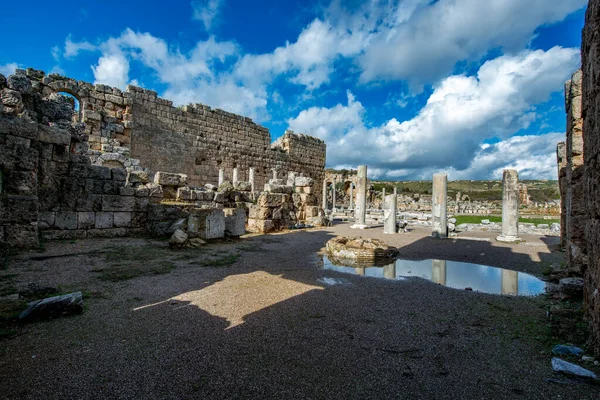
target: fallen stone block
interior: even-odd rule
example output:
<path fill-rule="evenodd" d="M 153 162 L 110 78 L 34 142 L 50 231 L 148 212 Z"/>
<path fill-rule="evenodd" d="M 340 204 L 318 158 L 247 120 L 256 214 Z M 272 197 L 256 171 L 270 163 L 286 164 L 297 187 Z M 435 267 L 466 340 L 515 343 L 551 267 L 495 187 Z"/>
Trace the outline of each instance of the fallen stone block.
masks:
<path fill-rule="evenodd" d="M 185 232 L 180 229 L 177 229 L 173 234 L 169 240 L 169 246 L 172 248 L 184 248 L 188 240 L 188 236 Z"/>
<path fill-rule="evenodd" d="M 163 186 L 171 186 L 180 187 L 185 185 L 187 181 L 187 174 L 179 174 L 159 171 L 155 173 L 154 179 L 154 183 L 159 184 Z"/>
<path fill-rule="evenodd" d="M 27 309 L 22 312 L 19 316 L 19 319 L 27 322 L 43 320 L 71 315 L 74 314 L 78 314 L 83 312 L 83 300 L 81 291 L 69 294 L 47 298 L 29 303 Z"/>
<path fill-rule="evenodd" d="M 598 378 L 596 374 L 580 366 L 563 360 L 558 358 L 552 358 L 552 367 L 554 371 L 567 375 L 574 376 L 582 378 L 591 379 L 597 380 Z"/>
<path fill-rule="evenodd" d="M 239 208 L 226 208 L 223 210 L 225 218 L 225 235 L 236 237 L 245 234 L 246 214 L 244 210 Z"/>

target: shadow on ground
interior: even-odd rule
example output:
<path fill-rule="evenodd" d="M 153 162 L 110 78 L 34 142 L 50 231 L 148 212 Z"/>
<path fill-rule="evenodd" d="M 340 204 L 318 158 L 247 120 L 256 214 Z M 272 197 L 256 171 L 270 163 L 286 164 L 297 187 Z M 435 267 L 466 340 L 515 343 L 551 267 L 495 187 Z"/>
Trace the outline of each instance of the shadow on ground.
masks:
<path fill-rule="evenodd" d="M 544 312 L 541 300 L 499 296 L 454 290 L 422 280 L 388 281 L 344 275 L 347 285 L 325 286 L 318 280 L 333 273 L 316 267 L 316 254 L 335 233 L 331 230 L 316 230 L 277 235 L 265 235 L 217 245 L 242 247 L 242 256 L 227 268 L 199 268 L 206 256 L 201 252 L 166 275 L 144 276 L 124 282 L 106 283 L 110 296 L 90 301 L 87 312 L 80 316 L 31 325 L 20 335 L 0 343 L 1 393 L 8 398 L 134 398 L 155 399 L 212 398 L 326 398 L 330 399 L 401 398 L 548 398 L 553 397 L 598 398 L 597 388 L 582 384 L 552 384 L 544 379 L 552 376 L 549 355 L 539 353 L 543 347 L 531 340 L 543 328 Z M 483 252 L 488 266 L 534 268 L 536 264 L 530 256 L 484 242 L 444 241 L 422 238 L 401 247 L 403 258 L 444 258 L 450 260 L 476 262 Z M 81 269 L 96 261 L 94 255 L 74 257 Z M 46 275 L 62 267 L 57 263 L 47 266 Z"/>

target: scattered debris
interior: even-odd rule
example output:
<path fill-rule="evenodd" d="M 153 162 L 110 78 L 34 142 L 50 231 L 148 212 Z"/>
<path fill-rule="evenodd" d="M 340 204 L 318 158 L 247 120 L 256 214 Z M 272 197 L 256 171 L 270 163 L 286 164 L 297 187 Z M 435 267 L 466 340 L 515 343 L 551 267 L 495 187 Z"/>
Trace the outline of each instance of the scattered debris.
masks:
<path fill-rule="evenodd" d="M 19 319 L 25 321 L 35 321 L 61 317 L 76 314 L 83 313 L 83 299 L 81 291 L 73 293 L 47 298 L 29 303 L 27 308 L 19 315 Z"/>
<path fill-rule="evenodd" d="M 575 346 L 563 345 L 557 345 L 553 348 L 552 352 L 553 354 L 562 355 L 578 355 L 583 354 L 584 350 L 580 348 Z"/>
<path fill-rule="evenodd" d="M 188 236 L 185 232 L 180 229 L 176 229 L 171 237 L 169 241 L 169 246 L 172 248 L 184 248 L 188 240 Z"/>
<path fill-rule="evenodd" d="M 556 357 L 552 359 L 552 367 L 554 371 L 568 375 L 591 379 L 598 379 L 596 374 L 584 368 L 572 363 L 563 360 Z"/>

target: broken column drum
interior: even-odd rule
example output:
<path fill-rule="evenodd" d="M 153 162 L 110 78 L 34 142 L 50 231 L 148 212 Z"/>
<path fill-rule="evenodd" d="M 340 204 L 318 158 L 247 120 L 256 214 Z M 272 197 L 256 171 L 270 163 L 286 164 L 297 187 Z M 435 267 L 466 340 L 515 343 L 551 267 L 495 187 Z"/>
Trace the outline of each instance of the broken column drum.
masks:
<path fill-rule="evenodd" d="M 503 186 L 502 209 L 502 234 L 496 238 L 498 241 L 507 242 L 517 242 L 521 240 L 518 236 L 519 206 L 518 174 L 516 170 L 512 169 L 506 169 L 503 174 Z"/>
<path fill-rule="evenodd" d="M 437 238 L 447 238 L 447 176 L 446 174 L 434 174 L 433 177 L 432 204 L 432 214 L 433 218 L 432 223 L 432 237 Z"/>
<path fill-rule="evenodd" d="M 357 194 L 355 216 L 355 224 L 351 226 L 351 228 L 358 229 L 364 229 L 367 227 L 366 222 L 367 190 L 367 165 L 362 165 L 358 167 L 357 176 Z"/>

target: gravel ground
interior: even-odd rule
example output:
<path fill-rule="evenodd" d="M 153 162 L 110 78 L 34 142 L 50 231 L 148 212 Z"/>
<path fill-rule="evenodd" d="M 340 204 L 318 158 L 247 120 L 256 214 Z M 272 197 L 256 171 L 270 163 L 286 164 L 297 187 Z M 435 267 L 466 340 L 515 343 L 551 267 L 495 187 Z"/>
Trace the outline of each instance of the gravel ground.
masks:
<path fill-rule="evenodd" d="M 344 223 L 334 227 L 272 235 L 250 235 L 237 241 L 210 244 L 200 250 L 169 251 L 165 242 L 140 239 L 110 239 L 48 244 L 45 253 L 20 253 L 4 273 L 16 274 L 15 284 L 60 285 L 62 290 L 84 290 L 92 294 L 82 315 L 18 327 L 18 334 L 0 341 L 0 399 L 176 399 L 199 398 L 308 399 L 425 398 L 429 399 L 486 398 L 501 399 L 600 398 L 600 387 L 576 382 L 554 383 L 546 379 L 562 379 L 551 371 L 549 348 L 534 339 L 545 320 L 546 299 L 489 295 L 444 287 L 421 279 L 393 281 L 320 270 L 318 253 L 329 239 L 337 235 L 372 236 L 401 247 L 401 257 L 415 259 L 438 258 L 491 265 L 539 275 L 549 264 L 562 262 L 563 254 L 549 251 L 557 242 L 557 238 L 524 237 L 528 242 L 514 246 L 465 238 L 445 241 L 429 239 L 427 230 L 418 228 L 407 234 L 383 235 L 381 228 L 353 231 Z M 100 270 L 116 263 L 136 263 L 136 268 L 170 265 L 174 268 L 166 274 L 142 276 L 119 282 L 102 281 Z M 324 277 L 342 278 L 346 284 L 330 286 L 320 283 Z M 494 238 L 486 232 L 470 232 L 464 236 Z M 222 262 L 221 268 L 207 267 L 207 260 Z"/>

